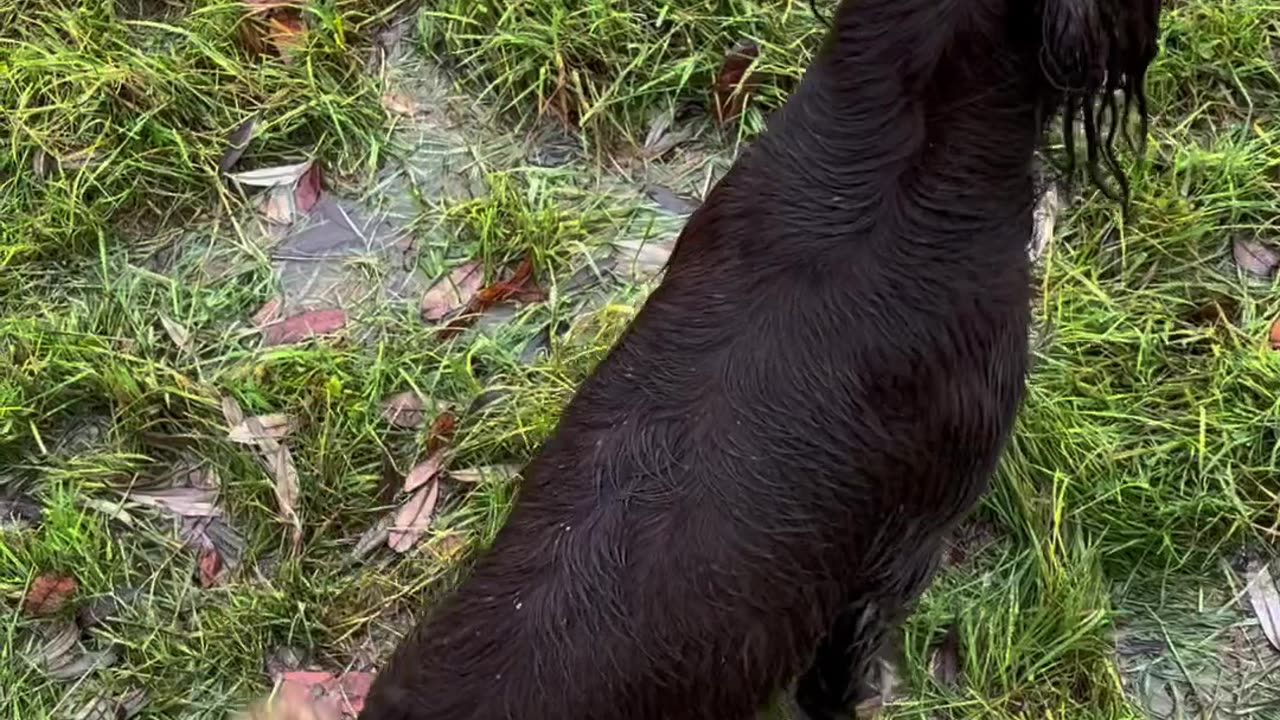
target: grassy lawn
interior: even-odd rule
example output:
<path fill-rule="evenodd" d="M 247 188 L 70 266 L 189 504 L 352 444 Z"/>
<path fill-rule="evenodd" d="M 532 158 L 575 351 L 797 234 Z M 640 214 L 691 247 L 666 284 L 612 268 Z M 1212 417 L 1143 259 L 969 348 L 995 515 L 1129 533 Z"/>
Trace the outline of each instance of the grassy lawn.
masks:
<path fill-rule="evenodd" d="M 632 315 L 689 206 L 793 86 L 822 27 L 804 1 L 429 0 L 418 7 L 340 0 L 307 3 L 0 0 L 0 412 L 0 703 L 15 717 L 225 717 L 291 669 L 361 672 L 375 667 L 417 610 L 448 589 L 503 522 L 519 467 L 553 427 L 558 409 Z M 1031 393 L 997 483 L 904 632 L 898 691 L 883 717 L 1094 718 L 1280 716 L 1280 659 L 1258 624 L 1245 586 L 1273 556 L 1280 525 L 1280 354 L 1272 348 L 1280 302 L 1268 244 L 1280 250 L 1280 6 L 1261 0 L 1180 0 L 1166 9 L 1165 47 L 1149 82 L 1154 114 L 1146 163 L 1134 172 L 1132 217 L 1083 187 L 1068 195 L 1042 260 Z M 748 46 L 758 58 L 742 84 L 751 95 L 726 113 L 725 54 Z"/>

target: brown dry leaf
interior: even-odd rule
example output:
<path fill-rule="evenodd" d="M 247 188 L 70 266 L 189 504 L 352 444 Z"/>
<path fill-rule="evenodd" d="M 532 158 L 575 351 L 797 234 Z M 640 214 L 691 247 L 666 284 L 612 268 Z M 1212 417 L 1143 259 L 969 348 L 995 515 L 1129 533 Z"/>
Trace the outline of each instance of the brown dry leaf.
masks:
<path fill-rule="evenodd" d="M 428 452 L 434 453 L 449 444 L 452 440 L 457 428 L 457 418 L 453 412 L 446 410 L 438 415 L 432 425 L 427 445 Z"/>
<path fill-rule="evenodd" d="M 425 418 L 423 398 L 415 391 L 407 391 L 395 395 L 382 402 L 382 415 L 392 426 L 408 429 L 416 428 L 422 425 Z"/>
<path fill-rule="evenodd" d="M 1276 350 L 1280 350 L 1280 317 L 1272 324 L 1269 335 L 1270 339 L 1271 347 Z"/>
<path fill-rule="evenodd" d="M 126 498 L 132 502 L 162 509 L 181 517 L 219 517 L 223 513 L 216 503 L 218 494 L 216 489 L 193 487 L 174 487 L 149 490 L 135 490 L 123 493 Z"/>
<path fill-rule="evenodd" d="M 382 101 L 385 108 L 391 113 L 404 116 L 413 116 L 417 114 L 420 109 L 416 100 L 409 95 L 398 93 L 389 93 L 382 96 Z"/>
<path fill-rule="evenodd" d="M 960 639 L 958 625 L 952 624 L 947 630 L 942 640 L 934 649 L 931 659 L 931 666 L 933 677 L 940 687 L 947 688 L 955 688 L 960 678 Z"/>
<path fill-rule="evenodd" d="M 268 43 L 274 47 L 278 55 L 287 62 L 289 52 L 303 44 L 306 28 L 300 12 L 295 8 L 276 8 L 271 13 L 265 38 Z"/>
<path fill-rule="evenodd" d="M 293 526 L 294 540 L 295 546 L 300 546 L 301 536 L 301 524 L 296 510 L 300 492 L 299 478 L 288 447 L 278 444 L 271 459 L 271 470 L 275 480 L 274 488 L 280 512 L 283 518 Z"/>
<path fill-rule="evenodd" d="M 439 334 L 442 339 L 455 335 L 471 325 L 479 315 L 496 304 L 512 300 L 523 302 L 536 302 L 542 300 L 545 296 L 534 280 L 532 256 L 526 255 L 509 278 L 486 287 L 477 292 L 460 315 L 440 329 Z"/>
<path fill-rule="evenodd" d="M 388 538 L 388 547 L 398 553 L 403 553 L 412 548 L 425 532 L 430 524 L 439 493 L 439 481 L 435 480 L 425 487 L 420 488 L 397 510 Z"/>
<path fill-rule="evenodd" d="M 230 174 L 227 176 L 242 186 L 268 188 L 280 186 L 295 186 L 299 181 L 311 168 L 312 162 L 308 160 L 298 163 L 262 168 Z"/>
<path fill-rule="evenodd" d="M 199 570 L 200 586 L 207 589 L 220 585 L 222 580 L 225 576 L 223 560 L 219 552 L 213 548 L 206 548 L 200 552 L 198 564 Z"/>
<path fill-rule="evenodd" d="M 233 396 L 224 396 L 221 400 L 221 408 L 226 422 L 229 427 L 233 427 L 244 421 L 244 416 L 239 404 Z"/>
<path fill-rule="evenodd" d="M 458 470 L 449 470 L 448 475 L 453 482 L 464 484 L 478 484 L 493 478 L 499 478 L 503 480 L 509 480 L 519 474 L 522 469 L 521 465 L 513 464 L 484 466 Z"/>
<path fill-rule="evenodd" d="M 228 439 L 239 444 L 257 445 L 261 439 L 280 440 L 296 430 L 296 424 L 292 417 L 286 414 L 277 413 L 257 416 L 248 418 L 232 427 L 228 434 Z"/>
<path fill-rule="evenodd" d="M 437 477 L 447 461 L 447 456 L 444 448 L 434 452 L 424 461 L 415 466 L 404 478 L 403 490 L 407 493 L 412 493 Z"/>
<path fill-rule="evenodd" d="M 56 614 L 78 590 L 78 583 L 72 576 L 56 573 L 48 573 L 39 576 L 33 581 L 23 601 L 23 611 L 30 617 L 42 617 Z"/>
<path fill-rule="evenodd" d="M 742 114 L 751 93 L 761 85 L 759 79 L 749 72 L 760 51 L 759 47 L 751 41 L 741 41 L 727 53 L 717 78 L 713 93 L 716 118 L 722 126 L 735 120 Z"/>
<path fill-rule="evenodd" d="M 1280 650 L 1280 594 L 1270 572 L 1268 565 L 1262 564 L 1253 570 L 1248 579 L 1246 590 L 1255 615 L 1263 632 L 1273 648 Z"/>
<path fill-rule="evenodd" d="M 255 135 L 258 119 L 256 112 L 243 122 L 228 138 L 228 147 L 221 158 L 219 164 L 219 173 L 226 174 L 237 164 Z"/>
<path fill-rule="evenodd" d="M 1256 240 L 1236 239 L 1233 244 L 1233 256 L 1236 263 L 1240 268 L 1250 275 L 1261 278 L 1269 278 L 1280 263 L 1280 254 L 1266 245 Z"/>
<path fill-rule="evenodd" d="M 291 225 L 295 218 L 295 208 L 294 189 L 289 186 L 282 185 L 271 188 L 263 198 L 258 210 L 268 221 L 277 225 Z"/>
<path fill-rule="evenodd" d="M 268 346 L 298 343 L 317 336 L 332 334 L 345 327 L 348 318 L 346 312 L 340 309 L 322 309 L 302 312 L 277 323 L 267 326 L 263 330 L 264 343 Z"/>
<path fill-rule="evenodd" d="M 480 261 L 472 261 L 457 267 L 444 278 L 431 287 L 424 295 L 421 302 L 421 316 L 425 322 L 436 322 L 467 306 L 483 286 L 483 271 Z"/>

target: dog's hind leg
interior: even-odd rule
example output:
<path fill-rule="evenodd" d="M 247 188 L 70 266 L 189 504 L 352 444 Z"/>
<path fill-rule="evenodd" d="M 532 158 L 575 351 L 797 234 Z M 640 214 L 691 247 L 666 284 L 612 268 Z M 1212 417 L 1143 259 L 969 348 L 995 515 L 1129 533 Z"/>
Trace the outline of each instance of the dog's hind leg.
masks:
<path fill-rule="evenodd" d="M 881 694 L 873 675 L 886 641 L 906 616 L 935 573 L 941 559 L 941 542 L 936 542 L 912 554 L 906 561 L 893 567 L 883 585 L 870 592 L 858 592 L 839 615 L 822 641 L 809 668 L 798 680 L 795 692 L 796 704 L 809 720 L 843 720 L 856 717 L 856 706 Z"/>

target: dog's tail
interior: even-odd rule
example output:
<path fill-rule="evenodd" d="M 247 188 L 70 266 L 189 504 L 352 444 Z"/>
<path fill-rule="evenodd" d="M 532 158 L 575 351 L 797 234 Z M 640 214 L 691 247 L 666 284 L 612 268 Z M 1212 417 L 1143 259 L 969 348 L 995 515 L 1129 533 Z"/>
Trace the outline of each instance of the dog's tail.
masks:
<path fill-rule="evenodd" d="M 1126 204 L 1129 196 L 1128 182 L 1116 158 L 1114 142 L 1118 133 L 1125 136 L 1134 152 L 1140 152 L 1146 141 L 1148 109 L 1144 87 L 1148 67 L 1157 54 L 1161 0 L 1038 0 L 1041 25 L 1040 61 L 1045 80 L 1053 90 L 1051 105 L 1061 113 L 1070 174 L 1074 169 L 1076 120 L 1082 116 L 1089 176 L 1102 191 Z M 1124 125 L 1136 104 L 1139 122 L 1137 141 Z"/>

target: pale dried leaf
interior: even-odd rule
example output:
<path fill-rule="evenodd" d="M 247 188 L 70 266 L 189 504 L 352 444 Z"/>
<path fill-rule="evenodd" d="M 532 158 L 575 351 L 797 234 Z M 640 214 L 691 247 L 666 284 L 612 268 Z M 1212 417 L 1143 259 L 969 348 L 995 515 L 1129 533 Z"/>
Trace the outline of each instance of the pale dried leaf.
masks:
<path fill-rule="evenodd" d="M 257 445 L 261 440 L 266 439 L 280 440 L 296 430 L 296 424 L 291 416 L 281 413 L 274 413 L 247 418 L 232 427 L 228 434 L 228 439 L 239 444 Z"/>
<path fill-rule="evenodd" d="M 494 480 L 507 481 L 519 474 L 522 469 L 520 465 L 510 464 L 482 466 L 458 470 L 448 470 L 448 477 L 455 482 L 462 484 L 477 484 Z"/>
<path fill-rule="evenodd" d="M 382 407 L 382 416 L 393 426 L 409 429 L 420 427 L 425 419 L 423 398 L 415 391 L 407 391 L 395 395 L 383 402 Z"/>
<path fill-rule="evenodd" d="M 228 427 L 234 427 L 244 421 L 244 415 L 237 401 L 231 396 L 224 396 L 221 400 L 221 408 Z"/>
<path fill-rule="evenodd" d="M 245 186 L 270 188 L 282 185 L 292 186 L 297 183 L 312 165 L 311 160 L 299 163 L 265 168 L 229 174 L 228 177 Z"/>
<path fill-rule="evenodd" d="M 468 304 L 471 299 L 483 288 L 483 272 L 480 261 L 472 261 L 456 267 L 446 277 L 435 284 L 424 294 L 421 304 L 421 314 L 424 321 L 429 322 L 439 321 Z"/>
<path fill-rule="evenodd" d="M 953 688 L 957 685 L 960 674 L 960 639 L 958 627 L 953 624 L 948 629 L 941 642 L 934 648 L 930 663 L 933 676 L 940 687 Z"/>
<path fill-rule="evenodd" d="M 649 184 L 644 187 L 644 193 L 658 206 L 669 213 L 682 216 L 692 214 L 699 206 L 696 201 L 684 197 L 669 188 L 661 185 Z"/>
<path fill-rule="evenodd" d="M 129 527 L 134 527 L 137 522 L 133 515 L 123 508 L 126 502 L 123 498 L 118 503 L 99 498 L 88 497 L 80 500 L 81 505 L 105 515 L 109 518 L 120 522 Z"/>
<path fill-rule="evenodd" d="M 1280 263 L 1280 254 L 1266 245 L 1256 240 L 1236 239 L 1233 245 L 1233 256 L 1238 266 L 1247 273 L 1256 277 L 1263 278 L 1269 278 Z"/>
<path fill-rule="evenodd" d="M 127 499 L 135 503 L 163 509 L 181 517 L 218 517 L 223 513 L 216 503 L 218 494 L 216 490 L 193 487 L 174 487 L 149 490 L 135 490 L 123 493 Z"/>
<path fill-rule="evenodd" d="M 398 553 L 405 553 L 413 547 L 429 527 L 439 494 L 439 481 L 433 481 L 427 486 L 418 489 L 397 511 L 388 538 L 388 547 Z"/>
<path fill-rule="evenodd" d="M 297 209 L 295 205 L 295 191 L 292 185 L 280 185 L 271 188 L 269 192 L 264 195 L 258 210 L 264 218 L 277 225 L 291 225 L 294 221 Z"/>
<path fill-rule="evenodd" d="M 376 550 L 386 544 L 395 521 L 395 511 L 384 515 L 381 519 L 362 534 L 352 551 L 352 556 L 357 560 L 363 561 Z"/>
<path fill-rule="evenodd" d="M 189 331 L 184 327 L 164 314 L 160 314 L 160 320 L 167 334 L 178 349 L 184 353 L 191 353 L 192 350 Z"/>
<path fill-rule="evenodd" d="M 405 476 L 403 489 L 407 493 L 414 492 L 436 478 L 439 474 L 447 459 L 446 450 L 442 448 L 429 456 L 426 460 L 412 468 L 409 473 Z"/>
<path fill-rule="evenodd" d="M 53 679 L 67 681 L 78 679 L 98 669 L 110 667 L 118 661 L 120 654 L 119 648 L 113 644 L 103 650 L 68 656 L 65 662 L 47 667 L 46 674 Z"/>
<path fill-rule="evenodd" d="M 33 663 L 40 667 L 45 668 L 65 663 L 74 650 L 81 636 L 81 629 L 75 622 L 67 621 L 56 621 L 42 628 L 41 635 L 42 642 L 28 653 Z"/>
<path fill-rule="evenodd" d="M 404 116 L 411 116 L 416 115 L 419 111 L 419 106 L 416 100 L 412 97 L 408 95 L 400 93 L 389 93 L 382 96 L 382 101 L 385 108 L 391 113 Z"/>
<path fill-rule="evenodd" d="M 272 473 L 275 479 L 274 489 L 281 514 L 284 519 L 295 526 L 295 531 L 300 531 L 300 526 L 296 509 L 300 494 L 299 477 L 288 447 L 282 445 L 278 445 L 273 455 L 271 463 Z"/>
<path fill-rule="evenodd" d="M 1248 579 L 1246 591 L 1260 626 L 1268 641 L 1276 650 L 1280 650 L 1280 595 L 1267 564 L 1261 564 Z"/>
<path fill-rule="evenodd" d="M 74 720 L 129 720 L 138 714 L 147 703 L 146 693 L 138 688 L 123 695 L 113 698 L 99 696 L 91 699 L 74 712 L 70 717 Z"/>

